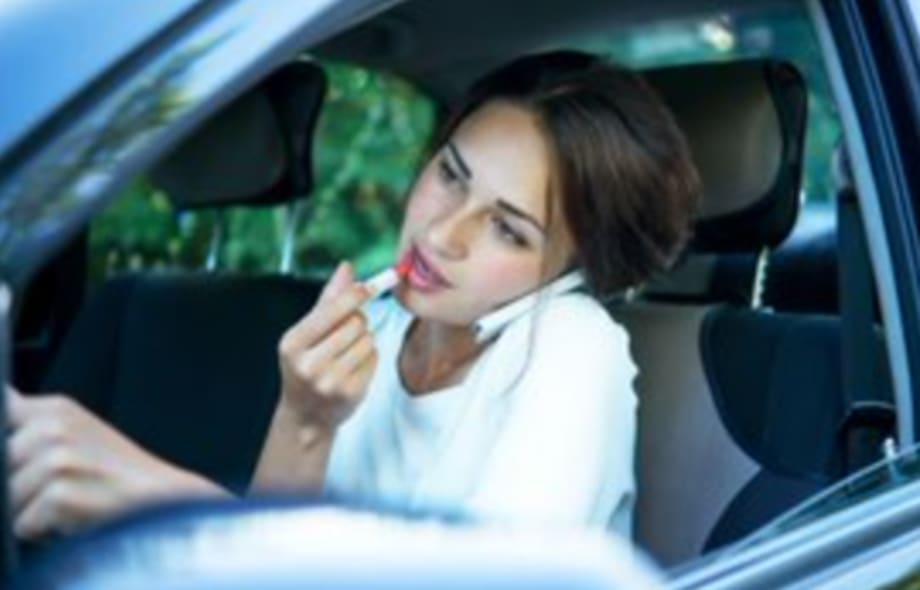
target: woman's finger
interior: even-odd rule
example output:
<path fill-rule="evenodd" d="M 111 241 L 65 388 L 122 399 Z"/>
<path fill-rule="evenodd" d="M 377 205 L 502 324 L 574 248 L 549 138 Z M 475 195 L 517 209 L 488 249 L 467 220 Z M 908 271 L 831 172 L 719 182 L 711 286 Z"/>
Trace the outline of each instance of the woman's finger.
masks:
<path fill-rule="evenodd" d="M 316 380 L 314 388 L 317 393 L 326 396 L 340 397 L 344 393 L 350 393 L 344 391 L 344 384 L 354 370 L 363 363 L 367 356 L 373 353 L 375 347 L 373 337 L 369 332 L 365 332 L 355 343 L 330 363 L 326 365 Z"/>
<path fill-rule="evenodd" d="M 18 428 L 26 420 L 28 413 L 28 400 L 16 389 L 11 385 L 7 383 L 5 391 L 6 415 L 6 424 L 7 428 Z"/>
<path fill-rule="evenodd" d="M 42 452 L 13 472 L 9 480 L 10 492 L 12 499 L 13 514 L 17 514 L 25 508 L 43 489 L 59 481 L 64 481 L 69 474 L 75 472 L 77 465 L 76 456 L 71 449 L 64 447 L 53 447 Z"/>
<path fill-rule="evenodd" d="M 370 332 L 365 332 L 357 339 L 345 350 L 333 359 L 329 367 L 329 372 L 337 376 L 343 381 L 363 363 L 369 355 L 373 354 L 376 348 L 374 338 Z"/>
<path fill-rule="evenodd" d="M 355 283 L 334 298 L 318 303 L 313 310 L 285 333 L 280 346 L 282 354 L 293 354 L 300 350 L 312 347 L 324 338 L 351 314 L 357 312 L 362 305 L 370 298 L 370 293 L 363 285 Z"/>
<path fill-rule="evenodd" d="M 43 395 L 35 398 L 21 400 L 23 409 L 23 420 L 8 438 L 7 447 L 7 469 L 17 469 L 23 464 L 30 461 L 45 449 L 52 446 L 69 447 L 74 441 L 74 436 L 80 432 L 80 421 L 73 418 L 81 411 L 78 405 L 62 395 Z"/>
<path fill-rule="evenodd" d="M 373 352 L 375 347 L 373 337 L 369 332 L 366 332 L 346 350 L 326 365 L 316 385 L 318 392 L 326 394 L 341 394 L 344 383 L 352 372 L 364 361 L 367 356 Z"/>
<path fill-rule="evenodd" d="M 310 368 L 323 368 L 346 350 L 366 332 L 366 320 L 361 312 L 356 312 L 351 315 L 316 345 L 304 351 L 299 351 L 295 357 L 298 368 L 309 373 Z"/>
<path fill-rule="evenodd" d="M 373 375 L 377 365 L 378 360 L 378 356 L 375 348 L 371 353 L 365 357 L 361 364 L 356 367 L 353 372 L 349 374 L 344 383 L 343 388 L 346 394 L 353 398 L 359 398 L 363 396 Z"/>
<path fill-rule="evenodd" d="M 339 264 L 334 272 L 321 291 L 318 301 L 324 302 L 341 294 L 348 287 L 355 282 L 354 272 L 351 266 L 346 260 Z"/>
<path fill-rule="evenodd" d="M 67 507 L 76 493 L 69 482 L 59 481 L 43 487 L 19 512 L 15 513 L 13 527 L 15 536 L 24 540 L 38 540 L 56 532 L 63 532 L 72 527 L 68 526 Z"/>
<path fill-rule="evenodd" d="M 7 471 L 15 471 L 29 461 L 31 457 L 35 456 L 48 441 L 54 438 L 48 426 L 47 421 L 41 420 L 35 420 L 26 424 L 14 431 L 7 441 Z"/>

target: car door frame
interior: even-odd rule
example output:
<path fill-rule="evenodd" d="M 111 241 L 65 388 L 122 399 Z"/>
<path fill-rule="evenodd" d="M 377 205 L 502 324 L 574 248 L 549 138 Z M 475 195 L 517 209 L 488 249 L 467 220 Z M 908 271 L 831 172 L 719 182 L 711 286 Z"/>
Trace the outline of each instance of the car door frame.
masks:
<path fill-rule="evenodd" d="M 876 281 L 897 405 L 899 441 L 902 448 L 917 441 L 917 426 L 920 422 L 920 237 L 920 210 L 920 169 L 908 165 L 905 159 L 920 150 L 920 83 L 916 48 L 904 17 L 905 2 L 898 0 L 875 2 L 812 0 L 809 5 L 826 58 L 829 76 L 844 128 L 844 139 L 849 153 Z"/>

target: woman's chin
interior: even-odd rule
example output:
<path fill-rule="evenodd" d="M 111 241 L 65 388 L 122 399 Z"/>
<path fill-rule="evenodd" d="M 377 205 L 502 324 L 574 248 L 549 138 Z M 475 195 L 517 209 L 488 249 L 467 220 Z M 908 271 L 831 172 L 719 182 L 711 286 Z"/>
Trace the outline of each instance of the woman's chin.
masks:
<path fill-rule="evenodd" d="M 442 307 L 427 294 L 418 292 L 405 283 L 401 283 L 394 291 L 394 296 L 402 306 L 414 315 L 428 319 L 431 315 L 438 316 L 438 308 Z M 430 319 L 437 319 L 433 317 Z"/>
<path fill-rule="evenodd" d="M 421 293 L 402 283 L 394 291 L 394 296 L 401 305 L 414 316 L 427 320 L 456 325 L 470 325 L 473 320 L 465 321 L 457 316 L 457 305 L 444 298 L 436 297 L 429 293 Z"/>

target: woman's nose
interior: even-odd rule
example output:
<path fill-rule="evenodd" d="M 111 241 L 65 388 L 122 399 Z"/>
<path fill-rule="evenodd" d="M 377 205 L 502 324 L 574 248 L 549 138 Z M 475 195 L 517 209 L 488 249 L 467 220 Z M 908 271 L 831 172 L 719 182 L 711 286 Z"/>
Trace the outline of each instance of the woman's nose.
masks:
<path fill-rule="evenodd" d="M 467 253 L 471 227 L 465 208 L 460 207 L 449 212 L 432 221 L 428 227 L 427 236 L 428 243 L 437 253 L 446 258 L 462 258 Z"/>

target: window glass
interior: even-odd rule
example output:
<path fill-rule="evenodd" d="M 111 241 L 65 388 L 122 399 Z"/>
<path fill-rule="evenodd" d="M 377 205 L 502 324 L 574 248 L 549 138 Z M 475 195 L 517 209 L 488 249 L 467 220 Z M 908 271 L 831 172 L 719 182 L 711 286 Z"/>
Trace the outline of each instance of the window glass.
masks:
<path fill-rule="evenodd" d="M 322 62 L 330 82 L 314 142 L 314 165 L 316 186 L 306 205 L 295 243 L 295 274 L 324 275 L 341 259 L 352 260 L 359 273 L 367 273 L 389 263 L 398 235 L 403 200 L 433 128 L 435 109 L 431 100 L 397 77 L 343 64 Z M 90 281 L 97 282 L 117 272 L 169 268 L 202 268 L 206 264 L 210 243 L 220 218 L 226 229 L 218 268 L 245 273 L 275 272 L 279 266 L 288 213 L 286 206 L 266 208 L 227 208 L 219 214 L 215 211 L 175 212 L 167 195 L 141 177 L 95 219 L 90 232 Z"/>
<path fill-rule="evenodd" d="M 881 495 L 896 488 L 916 483 L 920 478 L 920 445 L 914 445 L 896 456 L 880 461 L 876 464 L 841 481 L 792 510 L 783 515 L 734 547 L 726 554 L 733 554 L 749 547 L 779 536 L 784 533 L 870 499 Z"/>

